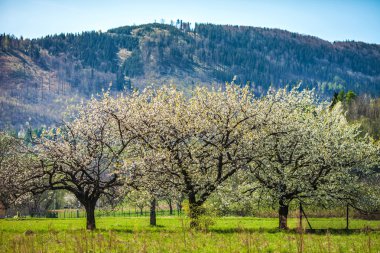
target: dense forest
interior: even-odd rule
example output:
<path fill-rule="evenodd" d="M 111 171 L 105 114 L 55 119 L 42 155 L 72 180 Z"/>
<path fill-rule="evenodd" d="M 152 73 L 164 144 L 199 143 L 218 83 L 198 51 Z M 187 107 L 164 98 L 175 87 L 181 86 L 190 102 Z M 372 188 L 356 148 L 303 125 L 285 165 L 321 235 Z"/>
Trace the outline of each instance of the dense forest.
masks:
<path fill-rule="evenodd" d="M 191 89 L 196 85 L 216 85 L 231 81 L 243 85 L 249 85 L 256 94 L 263 94 L 271 87 L 277 88 L 300 83 L 302 88 L 315 88 L 322 97 L 332 97 L 335 92 L 352 90 L 357 94 L 366 94 L 376 98 L 380 93 L 380 45 L 349 41 L 331 43 L 312 36 L 308 36 L 277 29 L 207 24 L 192 24 L 178 20 L 170 25 L 157 23 L 111 29 L 106 32 L 94 31 L 77 34 L 67 34 L 51 35 L 37 39 L 18 38 L 4 34 L 0 36 L 0 67 L 1 113 L 2 123 L 0 127 L 15 126 L 28 120 L 35 126 L 50 122 L 57 116 L 56 109 L 65 107 L 68 100 L 74 102 L 100 92 L 112 85 L 112 91 L 130 90 L 151 85 L 174 84 L 185 89 Z M 15 111 L 19 117 L 13 117 Z"/>

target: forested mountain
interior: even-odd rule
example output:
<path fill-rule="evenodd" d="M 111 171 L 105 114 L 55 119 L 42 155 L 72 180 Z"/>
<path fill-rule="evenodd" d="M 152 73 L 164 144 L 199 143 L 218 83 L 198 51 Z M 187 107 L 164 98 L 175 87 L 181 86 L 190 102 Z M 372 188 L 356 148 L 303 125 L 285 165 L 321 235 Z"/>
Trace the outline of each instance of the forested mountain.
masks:
<path fill-rule="evenodd" d="M 315 37 L 298 34 L 276 29 L 206 24 L 196 24 L 192 26 L 188 23 L 178 20 L 174 25 L 154 24 L 121 27 L 102 32 L 84 32 L 80 34 L 60 34 L 32 40 L 5 35 L 0 36 L 1 47 L 0 54 L 0 115 L 1 119 L 0 128 L 11 127 L 19 127 L 27 121 L 35 127 L 44 123 L 49 124 L 59 119 L 59 112 L 68 103 L 73 103 L 98 92 L 112 84 L 111 91 L 129 90 L 150 85 L 174 84 L 186 90 L 197 84 L 204 85 L 215 85 L 230 81 L 243 85 L 249 85 L 256 94 L 264 93 L 270 87 L 281 87 L 302 82 L 302 87 L 315 87 L 323 96 L 331 96 L 335 92 L 342 90 L 352 90 L 359 94 L 368 94 L 377 97 L 380 93 L 380 45 L 357 42 L 328 42 Z"/>

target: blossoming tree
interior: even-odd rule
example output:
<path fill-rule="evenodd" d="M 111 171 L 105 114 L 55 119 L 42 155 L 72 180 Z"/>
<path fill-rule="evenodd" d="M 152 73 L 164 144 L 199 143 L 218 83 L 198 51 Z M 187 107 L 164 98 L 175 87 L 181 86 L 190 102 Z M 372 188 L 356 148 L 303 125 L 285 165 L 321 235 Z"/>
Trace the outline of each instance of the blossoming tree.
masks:
<path fill-rule="evenodd" d="M 353 173 L 353 168 L 357 171 L 364 170 L 366 166 L 370 164 L 376 153 L 376 149 L 367 136 L 362 136 L 358 125 L 348 123 L 339 105 L 330 110 L 324 105 L 317 102 L 313 91 L 302 91 L 281 89 L 268 95 L 259 102 L 271 107 L 271 112 L 268 116 L 266 126 L 260 129 L 260 134 L 264 139 L 256 145 L 254 161 L 250 165 L 250 170 L 255 186 L 265 188 L 270 195 L 278 201 L 279 209 L 279 228 L 283 229 L 287 228 L 287 218 L 290 202 L 297 199 L 301 202 L 310 199 L 322 198 L 345 199 L 353 202 L 353 189 L 359 185 L 358 173 Z"/>
<path fill-rule="evenodd" d="M 32 162 L 29 155 L 27 147 L 22 143 L 22 141 L 4 132 L 0 132 L 0 201 L 6 210 L 7 209 L 18 200 L 21 200 L 27 193 L 24 183 L 26 176 L 25 170 L 24 172 L 25 165 Z"/>
<path fill-rule="evenodd" d="M 127 168 L 132 164 L 138 167 L 139 161 L 146 165 L 147 160 L 155 159 L 148 162 L 155 166 L 139 166 L 154 179 L 154 183 L 163 186 L 169 185 L 188 197 L 190 208 L 190 216 L 194 221 L 191 225 L 196 226 L 196 218 L 202 211 L 201 206 L 220 185 L 231 176 L 250 162 L 252 148 L 257 138 L 255 132 L 265 118 L 266 108 L 260 108 L 254 104 L 254 100 L 248 89 L 241 89 L 232 85 L 227 85 L 225 90 L 208 90 L 204 88 L 196 88 L 189 98 L 174 88 L 163 87 L 157 90 L 146 90 L 140 97 L 145 98 L 134 105 L 136 109 L 130 118 L 126 118 L 123 111 L 127 106 L 129 100 L 121 101 L 125 106 L 119 105 L 120 110 L 114 114 L 123 129 L 133 129 L 138 139 L 140 149 L 136 159 L 130 159 Z"/>
<path fill-rule="evenodd" d="M 96 228 L 95 221 L 95 210 L 96 204 L 100 197 L 104 197 L 110 201 L 114 201 L 123 193 L 124 185 L 123 173 L 120 171 L 120 167 L 122 154 L 134 138 L 131 136 L 123 136 L 123 139 L 116 137 L 119 133 L 115 122 L 108 112 L 109 104 L 111 100 L 106 93 L 104 98 L 100 100 L 92 99 L 89 103 L 80 105 L 68 116 L 70 120 L 65 123 L 61 128 L 45 131 L 43 136 L 36 145 L 36 152 L 40 161 L 39 165 L 29 170 L 31 174 L 31 190 L 35 193 L 47 190 L 66 190 L 72 193 L 86 209 L 87 221 L 87 229 L 92 230 Z"/>

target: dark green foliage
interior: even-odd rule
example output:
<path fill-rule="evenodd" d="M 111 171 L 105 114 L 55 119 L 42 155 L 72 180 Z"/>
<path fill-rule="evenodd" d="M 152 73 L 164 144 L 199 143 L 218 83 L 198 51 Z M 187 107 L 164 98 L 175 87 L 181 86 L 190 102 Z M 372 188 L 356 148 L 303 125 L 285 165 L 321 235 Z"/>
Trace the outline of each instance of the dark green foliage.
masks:
<path fill-rule="evenodd" d="M 344 90 L 341 90 L 339 93 L 335 92 L 333 96 L 331 107 L 333 107 L 336 103 L 340 102 L 344 105 L 342 106 L 348 107 L 357 97 L 356 93 L 351 90 L 349 90 L 346 94 Z"/>
<path fill-rule="evenodd" d="M 339 92 L 337 96 L 337 100 L 341 102 L 344 102 L 345 100 L 345 93 L 343 90 Z"/>
<path fill-rule="evenodd" d="M 114 73 L 118 70 L 117 52 L 119 51 L 119 48 L 125 48 L 129 50 L 132 50 L 138 46 L 138 40 L 130 36 L 111 36 L 111 34 L 92 31 L 93 32 L 85 32 L 81 34 L 64 34 L 49 36 L 38 40 L 38 44 L 43 48 L 48 50 L 52 54 L 57 56 L 60 54 L 66 54 L 74 60 L 80 60 L 83 66 L 86 67 L 96 68 L 98 70 L 106 72 L 110 71 Z"/>
<path fill-rule="evenodd" d="M 348 104 L 349 104 L 353 101 L 354 101 L 357 96 L 354 92 L 350 90 L 350 91 L 347 92 L 345 98 Z"/>
<path fill-rule="evenodd" d="M 122 70 L 126 76 L 133 77 L 141 75 L 144 73 L 144 66 L 142 61 L 141 58 L 139 50 L 134 50 L 131 55 L 131 56 L 127 58 L 124 62 L 122 66 Z"/>
<path fill-rule="evenodd" d="M 130 79 L 131 78 L 126 78 L 123 73 L 119 72 L 117 74 L 116 86 L 114 87 L 116 91 L 120 91 L 124 90 L 128 91 L 132 91 L 132 83 Z"/>
<path fill-rule="evenodd" d="M 323 94 L 329 96 L 336 90 L 351 90 L 356 93 L 380 94 L 380 90 L 377 84 L 380 82 L 380 45 L 346 41 L 332 43 L 311 36 L 307 36 L 276 29 L 206 24 L 196 24 L 192 27 L 189 23 L 178 20 L 175 25 L 158 24 L 158 23 L 134 26 L 126 26 L 109 30 L 105 33 L 92 31 L 79 34 L 59 34 L 33 40 L 19 39 L 5 34 L 0 36 L 1 52 L 10 52 L 10 49 L 17 49 L 30 55 L 39 65 L 54 71 L 65 69 L 67 74 L 60 74 L 62 78 L 84 92 L 97 92 L 110 82 L 116 83 L 116 90 L 121 89 L 125 78 L 138 77 L 142 80 L 151 73 L 161 76 L 169 76 L 178 77 L 187 76 L 189 80 L 208 82 L 215 80 L 222 83 L 229 81 L 236 75 L 240 84 L 252 83 L 257 93 L 263 93 L 271 86 L 278 87 L 298 83 L 302 80 L 302 88 L 316 88 Z M 47 50 L 49 54 L 59 59 L 60 64 L 49 65 L 45 56 L 41 54 L 41 49 Z M 128 55 L 122 62 L 117 54 L 121 48 L 128 51 Z M 91 69 L 91 78 L 85 73 L 85 69 Z M 76 66 L 73 70 L 67 71 L 71 66 Z M 355 98 L 349 94 L 349 100 Z"/>
<path fill-rule="evenodd" d="M 23 138 L 25 144 L 32 144 L 33 142 L 36 138 L 40 138 L 42 134 L 43 130 L 43 128 L 39 127 L 41 128 L 35 128 L 32 130 L 31 128 L 27 128 L 25 132 L 25 134 Z"/>
<path fill-rule="evenodd" d="M 135 26 L 127 26 L 111 29 L 110 28 L 107 32 L 116 34 L 131 35 L 132 35 L 132 31 L 136 31 L 136 35 L 139 36 L 147 35 L 148 34 L 154 32 L 155 29 L 166 30 L 170 32 L 173 36 L 183 36 L 183 32 L 180 30 L 174 27 L 169 25 L 156 23 L 151 23 L 153 24 L 147 24 Z"/>
<path fill-rule="evenodd" d="M 355 72 L 370 76 L 380 74 L 380 46 L 354 42 L 346 42 L 330 43 L 311 36 L 306 36 L 275 29 L 267 29 L 238 26 L 228 26 L 204 24 L 195 26 L 195 32 L 202 37 L 202 45 L 197 48 L 197 53 L 201 60 L 226 67 L 226 72 L 231 71 L 241 78 L 243 82 L 248 80 L 266 86 L 272 82 L 275 86 L 279 86 L 303 80 L 307 84 L 313 86 L 316 80 L 331 82 L 335 82 L 334 77 L 339 76 L 346 83 L 345 88 L 355 90 L 365 90 L 372 93 L 379 92 L 375 86 L 376 82 L 365 76 L 349 75 L 347 71 Z M 361 83 L 361 87 L 355 87 L 356 82 Z"/>

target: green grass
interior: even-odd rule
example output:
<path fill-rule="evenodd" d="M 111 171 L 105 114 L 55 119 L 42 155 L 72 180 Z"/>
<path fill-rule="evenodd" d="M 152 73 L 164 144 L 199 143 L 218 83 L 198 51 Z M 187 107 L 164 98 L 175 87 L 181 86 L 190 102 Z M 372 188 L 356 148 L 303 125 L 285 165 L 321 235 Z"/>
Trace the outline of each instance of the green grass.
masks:
<path fill-rule="evenodd" d="M 278 220 L 274 218 L 243 218 L 237 217 L 215 218 L 215 224 L 210 227 L 208 231 L 197 231 L 189 229 L 189 220 L 182 217 L 157 217 L 157 227 L 149 227 L 149 217 L 102 217 L 97 219 L 97 230 L 93 232 L 84 230 L 86 220 L 81 218 L 69 219 L 32 219 L 18 220 L 10 219 L 0 220 L 0 252 L 139 252 L 303 252 L 380 252 L 380 231 L 380 221 L 350 220 L 351 231 L 347 232 L 343 229 L 345 225 L 345 220 L 341 218 L 316 218 L 310 219 L 312 226 L 317 229 L 314 233 L 298 234 L 293 230 L 283 232 L 276 230 Z M 290 228 L 296 228 L 297 219 L 289 219 Z"/>

